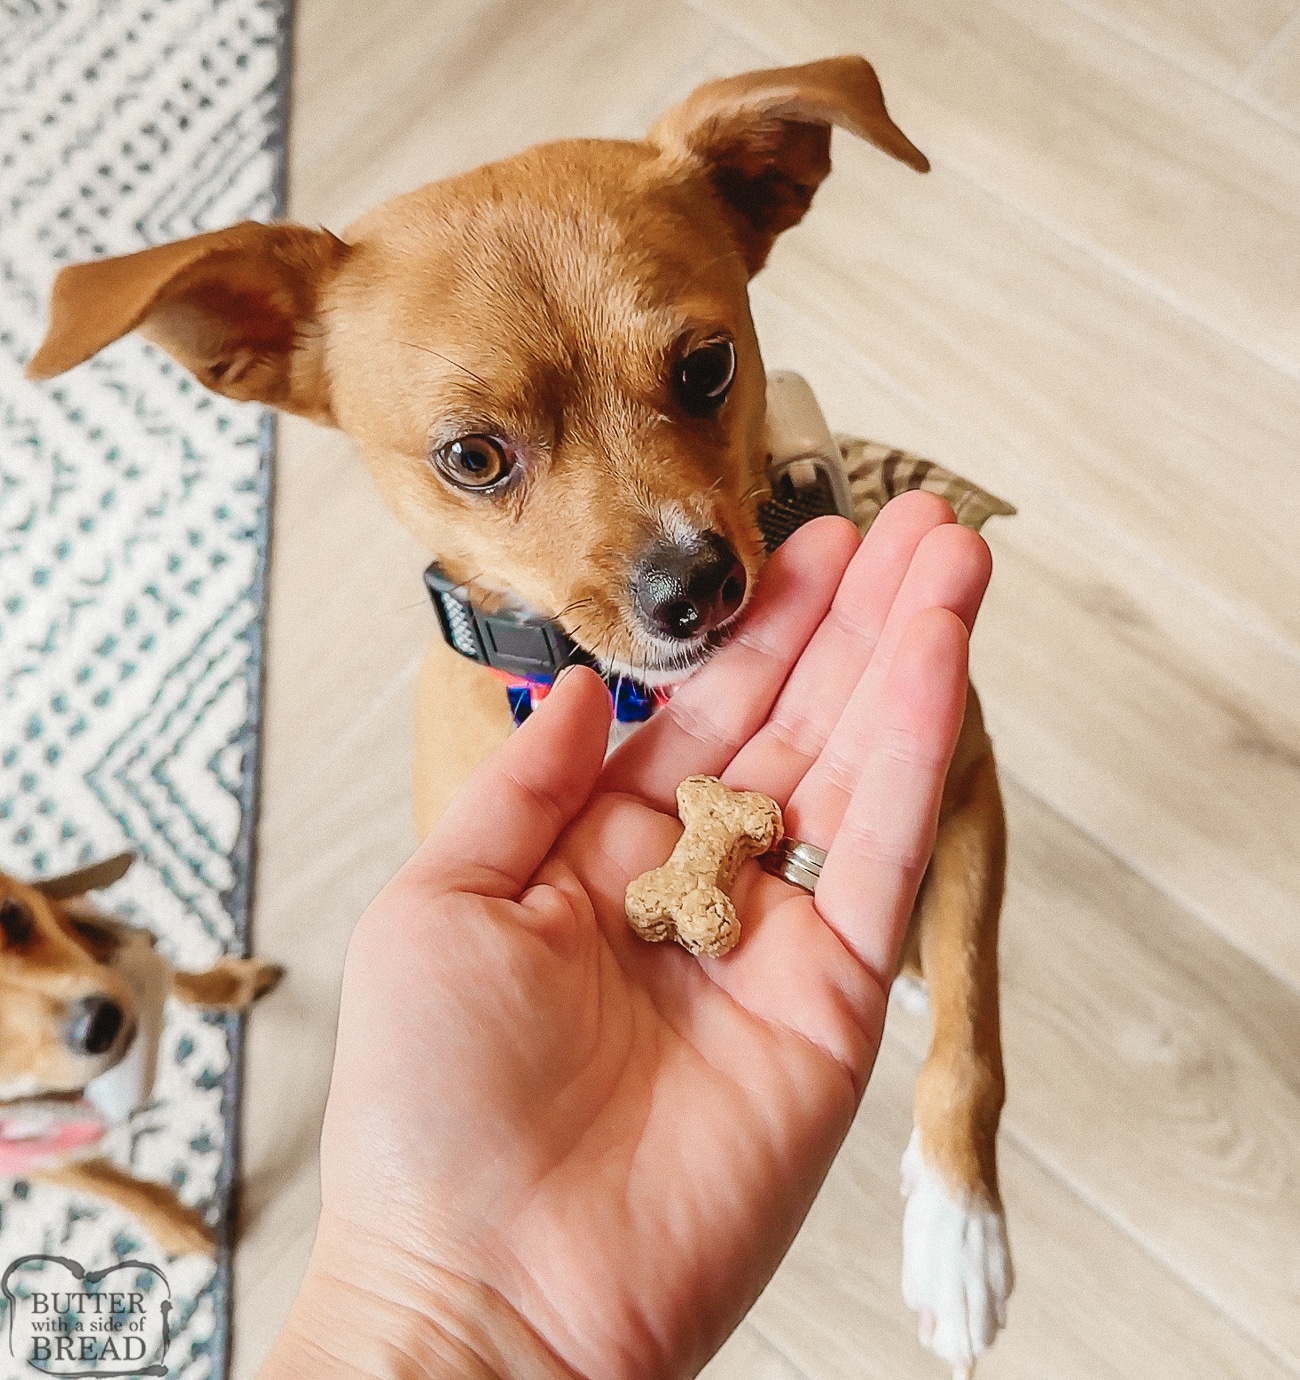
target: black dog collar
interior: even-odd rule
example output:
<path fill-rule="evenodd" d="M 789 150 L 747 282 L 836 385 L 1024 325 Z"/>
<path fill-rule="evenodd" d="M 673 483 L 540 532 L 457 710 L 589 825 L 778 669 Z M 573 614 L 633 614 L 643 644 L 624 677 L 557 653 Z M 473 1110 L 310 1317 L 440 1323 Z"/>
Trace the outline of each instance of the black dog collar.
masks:
<path fill-rule="evenodd" d="M 550 682 L 566 665 L 595 665 L 595 660 L 573 641 L 556 622 L 539 615 L 517 612 L 487 613 L 472 602 L 465 587 L 447 578 L 435 561 L 424 571 L 424 579 L 445 641 L 457 652 L 481 665 L 523 680 Z"/>
<path fill-rule="evenodd" d="M 454 584 L 434 562 L 423 575 L 446 643 L 459 653 L 507 679 L 507 695 L 515 724 L 522 723 L 562 669 L 572 665 L 586 665 L 598 668 L 595 660 L 571 639 L 555 621 L 522 612 L 490 614 L 474 605 L 464 587 Z M 616 673 L 604 675 L 614 701 L 615 718 L 621 723 L 639 723 L 650 717 L 659 703 L 654 691 L 630 678 Z"/>

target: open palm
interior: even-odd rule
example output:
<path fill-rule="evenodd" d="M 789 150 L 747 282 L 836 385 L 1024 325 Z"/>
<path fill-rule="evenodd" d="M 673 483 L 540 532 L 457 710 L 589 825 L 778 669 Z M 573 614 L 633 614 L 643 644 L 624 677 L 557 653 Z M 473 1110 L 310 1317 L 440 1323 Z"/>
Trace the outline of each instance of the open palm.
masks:
<path fill-rule="evenodd" d="M 989 574 L 987 549 L 938 500 L 917 493 L 891 503 L 864 540 L 837 518 L 806 526 L 770 561 L 740 634 L 618 753 L 602 764 L 609 709 L 603 684 L 585 669 L 568 674 L 536 715 L 476 772 L 428 840 L 361 919 L 348 957 L 334 1078 L 323 1141 L 323 1242 L 346 1243 L 347 1269 L 399 1278 L 410 1307 L 449 1278 L 490 1292 L 573 1373 L 606 1378 L 693 1375 L 754 1301 L 796 1232 L 848 1128 L 874 1062 L 899 945 L 933 840 L 942 784 L 964 711 L 967 635 Z M 725 958 L 697 960 L 673 944 L 646 945 L 623 920 L 623 892 L 633 876 L 664 861 L 679 832 L 673 800 L 678 781 L 699 772 L 771 794 L 784 806 L 787 834 L 830 849 L 815 898 L 747 863 L 734 894 L 743 935 Z"/>

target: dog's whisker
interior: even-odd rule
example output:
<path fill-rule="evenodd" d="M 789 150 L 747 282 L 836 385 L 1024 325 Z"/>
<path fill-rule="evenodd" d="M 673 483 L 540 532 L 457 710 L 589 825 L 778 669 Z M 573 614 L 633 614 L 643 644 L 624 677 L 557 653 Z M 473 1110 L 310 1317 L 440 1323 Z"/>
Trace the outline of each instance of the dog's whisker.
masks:
<path fill-rule="evenodd" d="M 571 637 L 587 650 L 587 632 L 591 624 L 591 619 L 580 621 L 575 627 Z M 604 622 L 596 627 L 596 636 L 591 639 L 592 643 L 599 642 L 606 634 L 610 627 L 608 615 Z"/>
<path fill-rule="evenodd" d="M 459 362 L 429 347 L 405 340 L 395 340 L 393 343 L 416 349 L 422 352 L 430 354 L 455 368 L 460 370 L 480 384 L 486 390 L 490 390 L 490 385 L 480 376 Z"/>
<path fill-rule="evenodd" d="M 553 616 L 553 620 L 558 622 L 578 609 L 583 607 L 593 605 L 595 600 L 593 595 L 586 598 L 575 600 L 562 608 Z"/>

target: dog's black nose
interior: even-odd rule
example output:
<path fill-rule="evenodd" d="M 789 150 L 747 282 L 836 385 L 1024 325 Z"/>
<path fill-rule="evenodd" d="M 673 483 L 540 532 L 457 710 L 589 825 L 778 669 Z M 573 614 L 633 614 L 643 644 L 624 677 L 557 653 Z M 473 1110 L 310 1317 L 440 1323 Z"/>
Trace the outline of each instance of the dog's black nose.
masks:
<path fill-rule="evenodd" d="M 105 996 L 89 996 L 78 1001 L 71 1006 L 65 1029 L 65 1043 L 76 1053 L 87 1055 L 99 1055 L 107 1052 L 114 1044 L 124 1024 L 124 1012 L 116 1002 Z"/>
<path fill-rule="evenodd" d="M 649 549 L 632 568 L 632 595 L 635 606 L 644 623 L 657 635 L 684 640 L 718 627 L 739 609 L 746 591 L 746 572 L 732 547 L 721 535 L 710 531 L 688 546 L 665 542 Z"/>

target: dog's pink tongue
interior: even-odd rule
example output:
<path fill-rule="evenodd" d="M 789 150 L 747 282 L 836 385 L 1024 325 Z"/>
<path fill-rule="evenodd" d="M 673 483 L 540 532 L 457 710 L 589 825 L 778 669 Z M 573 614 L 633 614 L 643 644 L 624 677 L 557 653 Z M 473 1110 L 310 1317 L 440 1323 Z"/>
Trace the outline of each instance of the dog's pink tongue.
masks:
<path fill-rule="evenodd" d="M 26 1102 L 0 1107 L 0 1176 L 21 1176 L 52 1165 L 71 1153 L 95 1143 L 105 1135 L 107 1124 L 90 1102 L 79 1100 L 67 1102 Z"/>

